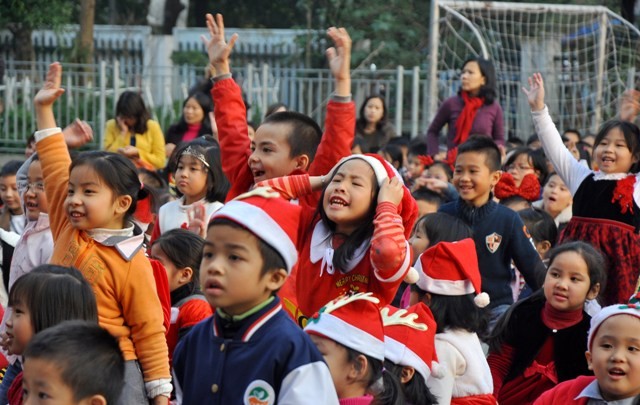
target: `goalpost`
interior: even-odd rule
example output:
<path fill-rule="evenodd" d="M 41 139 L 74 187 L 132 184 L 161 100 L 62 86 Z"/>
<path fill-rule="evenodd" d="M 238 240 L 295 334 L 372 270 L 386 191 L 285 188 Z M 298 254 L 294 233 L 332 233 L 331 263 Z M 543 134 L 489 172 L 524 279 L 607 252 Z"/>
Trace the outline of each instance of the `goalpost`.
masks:
<path fill-rule="evenodd" d="M 442 0 L 432 0 L 431 12 L 428 93 L 427 117 L 433 118 L 441 101 L 459 90 L 459 74 L 463 61 L 470 56 L 480 56 L 492 60 L 496 68 L 498 99 L 504 109 L 505 135 L 525 139 L 533 133 L 527 101 L 521 90 L 528 76 L 537 71 L 542 72 L 545 82 L 547 103 L 560 131 L 572 127 L 586 133 L 594 133 L 603 121 L 616 116 L 619 97 L 626 88 L 640 87 L 640 30 L 606 7 L 573 5 Z"/>

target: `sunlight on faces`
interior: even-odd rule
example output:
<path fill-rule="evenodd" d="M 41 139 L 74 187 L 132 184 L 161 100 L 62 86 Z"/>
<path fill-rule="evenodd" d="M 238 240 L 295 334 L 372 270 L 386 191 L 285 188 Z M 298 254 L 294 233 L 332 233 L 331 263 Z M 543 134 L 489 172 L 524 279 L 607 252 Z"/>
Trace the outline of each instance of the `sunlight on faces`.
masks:
<path fill-rule="evenodd" d="M 307 160 L 303 162 L 300 156 L 291 158 L 291 148 L 288 138 L 289 134 L 292 130 L 292 125 L 285 123 L 264 123 L 258 127 L 251 145 L 252 153 L 249 158 L 248 162 L 252 172 L 255 183 L 273 178 L 282 177 L 288 175 L 296 169 L 306 169 Z"/>
<path fill-rule="evenodd" d="M 453 183 L 463 200 L 469 204 L 478 207 L 483 205 L 488 201 L 490 192 L 500 178 L 501 174 L 499 170 L 492 172 L 487 164 L 487 157 L 485 153 L 475 152 L 466 152 L 457 156 L 453 179 Z"/>
<path fill-rule="evenodd" d="M 611 401 L 634 397 L 640 395 L 640 319 L 632 315 L 620 314 L 606 319 L 599 327 L 593 340 L 592 347 L 586 354 L 589 369 L 594 372 L 602 395 L 605 400 Z"/>
<path fill-rule="evenodd" d="M 204 116 L 204 111 L 200 105 L 194 97 L 190 97 L 185 104 L 183 108 L 183 115 L 186 123 L 190 125 L 202 123 Z"/>
<path fill-rule="evenodd" d="M 70 174 L 67 197 L 64 202 L 64 208 L 71 224 L 75 229 L 86 230 L 101 228 L 110 229 L 122 229 L 125 215 L 131 204 L 132 200 L 129 195 L 118 196 L 105 184 L 103 180 L 94 169 L 88 165 L 75 166 Z"/>
<path fill-rule="evenodd" d="M 75 402 L 73 390 L 62 379 L 62 370 L 54 361 L 37 358 L 29 358 L 24 362 L 23 369 L 23 405 L 30 405 L 48 404 L 53 405 L 91 405 L 106 404 L 105 398 L 100 395 L 94 395 Z"/>
<path fill-rule="evenodd" d="M 637 157 L 634 157 L 628 146 L 623 133 L 619 128 L 613 128 L 606 134 L 599 144 L 595 146 L 594 153 L 594 159 L 599 170 L 605 173 L 628 173 L 632 165 L 638 161 Z"/>
<path fill-rule="evenodd" d="M 203 293 L 211 306 L 222 309 L 226 313 L 230 315 L 239 315 L 244 313 L 268 299 L 272 293 L 281 287 L 286 278 L 286 271 L 282 269 L 269 271 L 264 275 L 260 275 L 264 264 L 257 237 L 247 230 L 227 225 L 218 224 L 210 226 L 208 230 L 200 267 L 200 279 Z"/>
<path fill-rule="evenodd" d="M 580 254 L 574 251 L 567 251 L 557 255 L 550 265 L 545 277 L 543 285 L 544 294 L 547 301 L 554 309 L 567 312 L 577 310 L 582 308 L 586 299 L 593 299 L 597 297 L 599 290 L 599 284 L 590 287 L 590 279 L 587 264 Z"/>
<path fill-rule="evenodd" d="M 371 206 L 376 187 L 374 171 L 368 163 L 361 159 L 356 158 L 347 161 L 340 166 L 325 189 L 323 200 L 323 208 L 328 218 L 337 225 L 335 232 L 347 235 L 351 234 L 367 217 Z"/>
<path fill-rule="evenodd" d="M 543 200 L 543 209 L 554 218 L 562 212 L 566 208 L 572 204 L 572 197 L 568 188 L 561 178 L 556 174 L 552 174 L 544 187 L 542 196 Z"/>
<path fill-rule="evenodd" d="M 24 196 L 25 204 L 27 211 L 26 213 L 28 221 L 36 221 L 41 213 L 48 213 L 48 202 L 44 190 L 38 188 L 43 185 L 43 176 L 40 161 L 35 161 L 29 166 L 27 180 L 28 184 L 32 185 L 25 191 Z"/>
<path fill-rule="evenodd" d="M 366 121 L 370 124 L 377 124 L 382 118 L 384 114 L 384 108 L 382 99 L 378 98 L 379 97 L 374 97 L 369 100 L 365 106 L 364 113 Z"/>
<path fill-rule="evenodd" d="M 479 64 L 475 61 L 468 61 L 463 67 L 461 74 L 461 86 L 462 90 L 470 93 L 474 95 L 478 93 L 481 87 L 486 84 L 486 79 L 484 75 L 482 75 Z"/>
<path fill-rule="evenodd" d="M 0 177 L 0 198 L 5 205 L 7 207 L 11 210 L 12 214 L 17 215 L 22 214 L 22 209 L 19 195 L 17 186 L 16 175 L 9 175 Z"/>
<path fill-rule="evenodd" d="M 191 204 L 204 198 L 207 193 L 207 181 L 208 171 L 206 166 L 198 159 L 190 155 L 182 155 L 179 160 L 175 173 L 175 182 L 178 189 L 185 197 L 185 204 Z"/>

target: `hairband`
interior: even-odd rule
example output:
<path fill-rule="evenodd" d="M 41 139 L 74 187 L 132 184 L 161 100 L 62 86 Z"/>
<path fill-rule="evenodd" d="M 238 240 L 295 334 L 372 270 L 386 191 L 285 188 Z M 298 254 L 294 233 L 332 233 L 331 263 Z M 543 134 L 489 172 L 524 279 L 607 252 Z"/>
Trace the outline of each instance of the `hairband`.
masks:
<path fill-rule="evenodd" d="M 209 163 L 208 163 L 204 154 L 198 151 L 190 145 L 188 147 L 184 149 L 180 155 L 180 157 L 184 156 L 185 155 L 192 156 L 197 159 L 199 160 L 208 168 L 210 167 Z"/>

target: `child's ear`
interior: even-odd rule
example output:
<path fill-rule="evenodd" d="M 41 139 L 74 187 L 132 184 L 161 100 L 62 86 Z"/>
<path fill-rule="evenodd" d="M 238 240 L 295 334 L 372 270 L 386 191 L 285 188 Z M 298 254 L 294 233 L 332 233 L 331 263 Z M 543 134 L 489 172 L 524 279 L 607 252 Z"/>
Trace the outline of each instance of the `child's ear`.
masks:
<path fill-rule="evenodd" d="M 592 357 L 590 351 L 586 351 L 585 353 L 586 361 L 587 359 L 588 368 L 589 370 L 593 370 Z"/>
<path fill-rule="evenodd" d="M 427 294 L 426 292 L 422 298 L 422 301 L 425 305 L 430 306 L 431 298 L 431 294 L 427 292 Z"/>
<path fill-rule="evenodd" d="M 107 402 L 105 397 L 101 395 L 96 394 L 86 400 L 88 400 L 85 404 L 92 405 L 107 405 Z M 85 403 L 84 401 L 81 402 Z"/>
<path fill-rule="evenodd" d="M 367 381 L 368 377 L 368 361 L 365 355 L 360 354 L 352 361 L 350 365 L 350 369 L 347 376 L 350 380 L 355 382 L 362 381 Z"/>
<path fill-rule="evenodd" d="M 586 297 L 587 299 L 591 300 L 595 299 L 598 295 L 600 290 L 600 283 L 595 283 L 590 289 Z"/>
<path fill-rule="evenodd" d="M 128 210 L 132 203 L 132 197 L 128 195 L 121 195 L 116 198 L 116 213 L 119 214 L 125 214 Z"/>
<path fill-rule="evenodd" d="M 180 274 L 179 283 L 182 285 L 186 284 L 190 282 L 193 276 L 194 272 L 192 268 L 190 267 L 186 267 L 184 268 L 179 270 Z"/>
<path fill-rule="evenodd" d="M 276 291 L 280 289 L 288 277 L 288 273 L 285 269 L 279 268 L 281 269 L 270 270 L 264 277 L 268 277 L 267 282 L 267 288 L 272 291 Z"/>
<path fill-rule="evenodd" d="M 310 162 L 310 159 L 308 155 L 304 154 L 303 154 L 294 158 L 294 160 L 296 164 L 296 169 L 306 170 Z"/>
<path fill-rule="evenodd" d="M 551 244 L 549 241 L 545 240 L 536 244 L 536 248 L 538 252 L 541 257 L 545 257 L 546 253 L 551 249 Z"/>
<path fill-rule="evenodd" d="M 415 374 L 415 370 L 413 367 L 405 366 L 402 369 L 401 373 L 400 380 L 402 384 L 407 384 L 413 378 Z"/>
<path fill-rule="evenodd" d="M 490 174 L 491 177 L 490 181 L 491 187 L 494 187 L 500 179 L 502 175 L 502 171 L 501 170 L 497 170 L 493 172 Z"/>

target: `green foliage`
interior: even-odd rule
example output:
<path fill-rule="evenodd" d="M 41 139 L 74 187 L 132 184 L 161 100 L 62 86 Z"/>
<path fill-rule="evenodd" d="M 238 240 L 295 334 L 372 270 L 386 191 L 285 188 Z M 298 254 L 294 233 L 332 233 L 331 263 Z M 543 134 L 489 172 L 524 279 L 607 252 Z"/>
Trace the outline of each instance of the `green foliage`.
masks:
<path fill-rule="evenodd" d="M 206 66 L 209 62 L 207 54 L 203 51 L 174 51 L 171 56 L 172 62 L 176 65 L 185 65 L 202 66 Z"/>
<path fill-rule="evenodd" d="M 76 2 L 70 2 L 67 0 L 0 0 L 0 28 L 8 28 L 12 30 L 20 26 L 28 28 L 54 27 L 55 28 L 70 22 L 72 14 L 76 6 Z"/>

